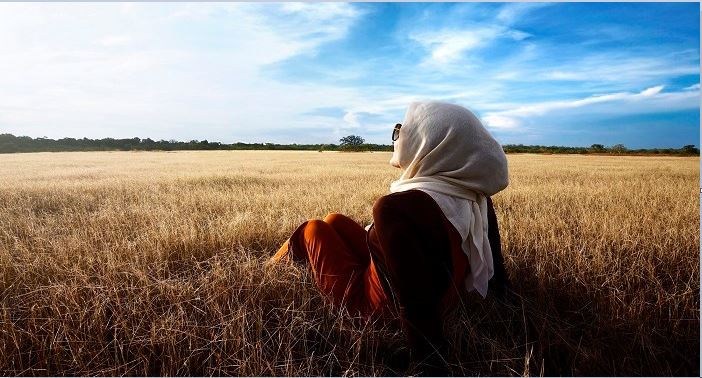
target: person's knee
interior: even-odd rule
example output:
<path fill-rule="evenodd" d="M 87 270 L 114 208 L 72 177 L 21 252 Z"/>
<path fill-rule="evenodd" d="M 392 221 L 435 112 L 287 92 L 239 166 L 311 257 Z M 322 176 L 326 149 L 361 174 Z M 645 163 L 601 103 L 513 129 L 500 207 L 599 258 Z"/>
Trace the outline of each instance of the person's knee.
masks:
<path fill-rule="evenodd" d="M 327 226 L 325 221 L 318 219 L 311 219 L 307 221 L 307 226 L 306 224 L 305 231 L 306 233 L 311 232 L 318 231 L 325 228 L 325 226 Z"/>
<path fill-rule="evenodd" d="M 348 217 L 342 214 L 332 212 L 327 215 L 323 220 L 327 223 L 333 228 L 339 232 L 344 232 L 352 229 L 355 227 L 360 227 L 355 221 Z"/>
<path fill-rule="evenodd" d="M 308 221 L 303 234 L 305 240 L 311 240 L 319 237 L 329 232 L 330 230 L 330 225 L 326 222 L 322 220 L 317 219 L 313 219 Z"/>
<path fill-rule="evenodd" d="M 339 213 L 334 212 L 330 212 L 325 216 L 324 221 L 325 222 L 329 224 L 337 223 L 338 222 L 343 219 L 347 217 Z"/>

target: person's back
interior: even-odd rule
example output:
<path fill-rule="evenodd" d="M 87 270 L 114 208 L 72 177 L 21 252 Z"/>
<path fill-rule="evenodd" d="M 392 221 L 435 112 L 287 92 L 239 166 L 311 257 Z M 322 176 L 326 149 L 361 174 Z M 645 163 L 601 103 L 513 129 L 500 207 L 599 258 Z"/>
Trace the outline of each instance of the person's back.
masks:
<path fill-rule="evenodd" d="M 430 195 L 420 190 L 410 190 L 386 195 L 378 199 L 373 206 L 374 225 L 368 231 L 368 247 L 380 273 L 381 282 L 393 305 L 399 308 L 403 327 L 411 348 L 419 358 L 428 358 L 436 348 L 440 353 L 447 348 L 445 339 L 442 333 L 444 316 L 455 309 L 465 291 L 464 280 L 469 271 L 468 260 L 461 247 L 461 238 L 459 234 Z M 496 278 L 491 283 L 491 288 L 500 292 L 506 284 L 498 229 L 492 201 L 488 198 L 488 218 L 494 221 L 489 237 L 495 263 Z"/>
<path fill-rule="evenodd" d="M 410 190 L 402 192 L 392 193 L 379 198 L 373 206 L 373 225 L 368 231 L 368 244 L 371 255 L 383 267 L 391 267 L 393 270 L 381 269 L 388 275 L 387 280 L 397 282 L 393 295 L 399 296 L 402 303 L 420 299 L 422 291 L 429 291 L 433 293 L 447 293 L 440 297 L 433 295 L 431 299 L 443 312 L 455 305 L 458 295 L 464 291 L 463 281 L 468 271 L 468 260 L 462 252 L 460 235 L 451 224 L 431 196 L 420 190 Z M 411 285 L 432 285 L 431 289 L 423 286 L 417 290 L 411 290 Z M 406 282 L 397 276 L 413 277 L 415 282 Z"/>

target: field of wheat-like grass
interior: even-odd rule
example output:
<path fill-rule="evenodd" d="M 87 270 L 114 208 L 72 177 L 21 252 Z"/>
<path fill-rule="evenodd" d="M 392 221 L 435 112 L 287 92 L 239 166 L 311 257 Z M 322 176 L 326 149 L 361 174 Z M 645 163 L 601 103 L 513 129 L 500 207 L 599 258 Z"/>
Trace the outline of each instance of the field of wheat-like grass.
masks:
<path fill-rule="evenodd" d="M 397 366 L 393 358 L 403 345 L 403 334 L 393 326 L 361 321 L 325 304 L 306 269 L 290 265 L 265 266 L 264 262 L 302 221 L 338 211 L 365 225 L 371 221 L 371 207 L 401 172 L 387 164 L 390 153 L 213 151 L 205 152 L 111 152 L 0 154 L 0 375 L 377 375 L 412 374 L 411 367 Z M 453 346 L 449 362 L 455 375 L 699 375 L 700 207 L 700 158 L 542 155 L 509 155 L 510 187 L 493 197 L 501 234 L 505 263 L 516 295 L 506 302 L 469 294 L 447 323 L 446 332 Z"/>

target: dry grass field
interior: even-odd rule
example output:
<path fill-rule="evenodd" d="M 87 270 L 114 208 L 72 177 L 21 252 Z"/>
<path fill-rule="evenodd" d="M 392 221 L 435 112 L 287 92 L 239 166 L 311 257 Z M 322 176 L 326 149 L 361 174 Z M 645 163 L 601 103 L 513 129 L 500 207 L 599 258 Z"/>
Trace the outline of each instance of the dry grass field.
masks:
<path fill-rule="evenodd" d="M 387 164 L 390 153 L 211 151 L 207 152 L 117 152 L 0 154 L 0 373 L 4 375 L 377 375 L 412 374 L 411 367 L 397 367 L 389 356 L 402 347 L 403 335 L 394 327 L 356 320 L 324 303 L 306 269 L 291 265 L 267 266 L 263 263 L 302 221 L 341 211 L 364 225 L 370 222 L 373 203 L 401 173 Z M 541 155 L 509 155 L 511 185 L 493 198 L 502 236 L 503 254 L 516 296 L 509 303 L 470 294 L 448 322 L 446 331 L 454 346 L 449 363 L 455 375 L 699 375 L 700 217 L 699 158 Z"/>

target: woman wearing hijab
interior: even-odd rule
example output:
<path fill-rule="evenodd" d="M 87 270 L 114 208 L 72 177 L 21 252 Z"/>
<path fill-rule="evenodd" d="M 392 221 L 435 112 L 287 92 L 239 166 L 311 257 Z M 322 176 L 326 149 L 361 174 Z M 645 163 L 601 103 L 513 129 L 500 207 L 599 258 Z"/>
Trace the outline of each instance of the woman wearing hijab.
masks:
<path fill-rule="evenodd" d="M 378 199 L 373 206 L 373 223 L 364 229 L 351 219 L 341 214 L 331 213 L 323 220 L 310 220 L 301 224 L 273 257 L 272 261 L 286 260 L 309 262 L 320 290 L 334 303 L 365 316 L 384 315 L 392 305 L 398 305 L 402 327 L 408 340 L 413 359 L 437 368 L 447 347 L 442 331 L 444 316 L 457 305 L 463 292 L 475 290 L 483 297 L 487 296 L 488 280 L 500 294 L 506 282 L 502 260 L 497 222 L 490 197 L 508 186 L 507 160 L 502 148 L 471 111 L 457 105 L 438 102 L 417 102 L 410 104 L 402 124 L 397 124 L 393 132 L 394 150 L 390 164 L 403 170 L 399 179 L 390 185 L 390 193 Z"/>

